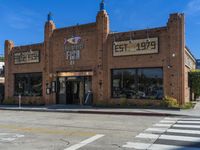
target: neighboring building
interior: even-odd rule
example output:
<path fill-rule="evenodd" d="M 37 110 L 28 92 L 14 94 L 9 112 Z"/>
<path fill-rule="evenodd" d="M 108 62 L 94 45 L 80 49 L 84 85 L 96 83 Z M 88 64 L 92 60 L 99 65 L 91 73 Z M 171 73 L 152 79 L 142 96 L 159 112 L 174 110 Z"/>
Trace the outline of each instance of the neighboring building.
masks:
<path fill-rule="evenodd" d="M 4 77 L 4 67 L 5 63 L 0 61 L 0 77 Z"/>
<path fill-rule="evenodd" d="M 4 74 L 4 64 L 6 63 L 2 62 L 3 60 L 4 59 L 0 60 L 0 103 L 2 103 L 4 98 L 4 91 L 5 93 L 4 88 L 5 79 Z"/>
<path fill-rule="evenodd" d="M 85 104 L 88 99 L 88 94 L 91 90 L 93 94 L 93 104 L 119 104 L 121 100 L 126 98 L 131 103 L 143 103 L 151 101 L 157 103 L 161 101 L 164 96 L 170 96 L 176 98 L 180 104 L 182 104 L 189 101 L 188 73 L 191 69 L 195 68 L 195 60 L 189 51 L 185 44 L 185 22 L 183 14 L 171 14 L 166 26 L 151 29 L 114 33 L 110 32 L 110 27 L 109 16 L 104 8 L 104 4 L 102 3 L 96 18 L 96 22 L 87 24 L 57 29 L 49 14 L 44 30 L 44 42 L 37 44 L 15 47 L 12 41 L 5 41 L 5 98 L 12 97 L 17 99 L 17 95 L 22 94 L 22 102 L 30 104 Z"/>
<path fill-rule="evenodd" d="M 196 68 L 199 69 L 200 69 L 200 59 L 197 59 L 196 62 Z"/>
<path fill-rule="evenodd" d="M 185 79 L 185 99 L 188 100 L 192 100 L 193 98 L 192 94 L 190 90 L 190 86 L 188 85 L 189 83 L 188 78 L 189 80 L 189 76 L 188 76 L 190 71 L 193 70 L 197 69 L 196 68 L 196 60 L 195 58 L 190 51 L 189 48 L 186 47 L 185 50 L 185 75 L 184 73 Z"/>

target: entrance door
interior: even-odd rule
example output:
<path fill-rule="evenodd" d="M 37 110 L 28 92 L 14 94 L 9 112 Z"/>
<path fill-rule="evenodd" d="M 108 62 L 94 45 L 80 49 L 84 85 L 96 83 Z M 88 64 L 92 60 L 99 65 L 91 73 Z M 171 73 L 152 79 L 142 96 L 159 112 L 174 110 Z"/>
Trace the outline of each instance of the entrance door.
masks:
<path fill-rule="evenodd" d="M 80 90 L 79 92 L 80 88 L 80 81 L 75 81 L 71 80 L 73 81 L 66 81 L 66 103 L 69 104 L 80 104 L 80 99 L 79 94 Z"/>
<path fill-rule="evenodd" d="M 59 77 L 58 80 L 58 87 L 57 100 L 57 104 L 85 104 L 86 99 L 88 94 L 88 91 L 91 91 L 91 77 Z"/>
<path fill-rule="evenodd" d="M 73 82 L 69 81 L 67 81 L 66 84 L 66 104 L 73 104 Z"/>
<path fill-rule="evenodd" d="M 66 78 L 64 77 L 60 77 L 58 80 L 58 97 L 57 104 L 66 104 Z"/>

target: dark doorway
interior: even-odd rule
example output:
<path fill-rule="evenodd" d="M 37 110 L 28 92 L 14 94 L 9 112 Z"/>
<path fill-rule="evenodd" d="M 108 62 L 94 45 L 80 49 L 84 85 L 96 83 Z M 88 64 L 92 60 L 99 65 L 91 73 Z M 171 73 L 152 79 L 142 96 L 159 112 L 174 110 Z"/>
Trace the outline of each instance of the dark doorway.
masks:
<path fill-rule="evenodd" d="M 80 82 L 78 81 L 66 81 L 66 104 L 79 104 L 79 88 Z"/>
<path fill-rule="evenodd" d="M 57 100 L 57 104 L 77 104 L 84 105 L 87 97 L 88 91 L 91 91 L 91 87 L 92 85 L 91 81 L 91 77 L 59 77 L 57 81 L 58 81 L 58 85 Z"/>

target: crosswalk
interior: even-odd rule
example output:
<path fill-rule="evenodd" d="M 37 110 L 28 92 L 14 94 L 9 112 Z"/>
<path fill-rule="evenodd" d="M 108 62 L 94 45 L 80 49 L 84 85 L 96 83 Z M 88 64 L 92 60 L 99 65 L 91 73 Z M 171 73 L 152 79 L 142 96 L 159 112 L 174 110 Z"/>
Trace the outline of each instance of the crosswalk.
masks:
<path fill-rule="evenodd" d="M 134 141 L 127 142 L 127 143 L 123 145 L 123 147 L 128 149 L 149 150 L 200 150 L 200 118 L 184 117 L 167 117 L 152 126 L 152 127 L 145 130 L 141 133 L 136 136 Z"/>

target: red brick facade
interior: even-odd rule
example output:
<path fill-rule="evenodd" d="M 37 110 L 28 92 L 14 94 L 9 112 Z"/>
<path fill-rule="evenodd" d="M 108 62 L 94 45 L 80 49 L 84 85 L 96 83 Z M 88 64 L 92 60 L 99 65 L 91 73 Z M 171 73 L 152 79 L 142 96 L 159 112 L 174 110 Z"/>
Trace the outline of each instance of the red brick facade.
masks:
<path fill-rule="evenodd" d="M 109 26 L 109 18 L 106 10 L 101 10 L 96 17 L 96 22 L 88 24 L 58 29 L 57 30 L 53 21 L 47 21 L 45 25 L 44 34 L 44 43 L 15 47 L 13 41 L 5 41 L 5 98 L 14 98 L 14 75 L 18 73 L 27 73 L 42 72 L 42 85 L 43 89 L 42 96 L 38 97 L 22 97 L 23 103 L 40 104 L 56 104 L 58 99 L 56 92 L 48 95 L 46 91 L 47 86 L 51 84 L 53 80 L 56 81 L 59 73 L 87 72 L 91 73 L 92 82 L 93 100 L 94 98 L 93 104 L 102 103 L 119 103 L 119 99 L 115 99 L 111 98 L 111 70 L 121 68 L 149 68 L 156 67 L 163 68 L 163 79 L 164 95 L 170 96 L 176 98 L 180 104 L 182 104 L 189 101 L 187 79 L 187 72 L 191 69 L 185 68 L 185 39 L 184 14 L 171 14 L 166 26 L 157 28 L 119 33 L 111 33 Z M 134 35 L 133 40 L 142 39 L 147 39 L 147 31 L 149 38 L 158 37 L 159 52 L 155 54 L 146 54 L 115 57 L 113 57 L 113 43 L 116 41 L 126 41 L 130 40 L 130 35 Z M 73 65 L 70 65 L 70 61 L 66 59 L 66 55 L 64 51 L 64 39 L 72 37 L 74 35 L 79 36 L 83 39 L 84 46 L 80 51 L 80 59 L 76 60 Z M 14 53 L 24 51 L 30 51 L 30 49 L 40 51 L 40 62 L 36 63 L 22 64 L 14 64 Z M 132 100 L 128 100 L 142 103 L 146 100 Z"/>

